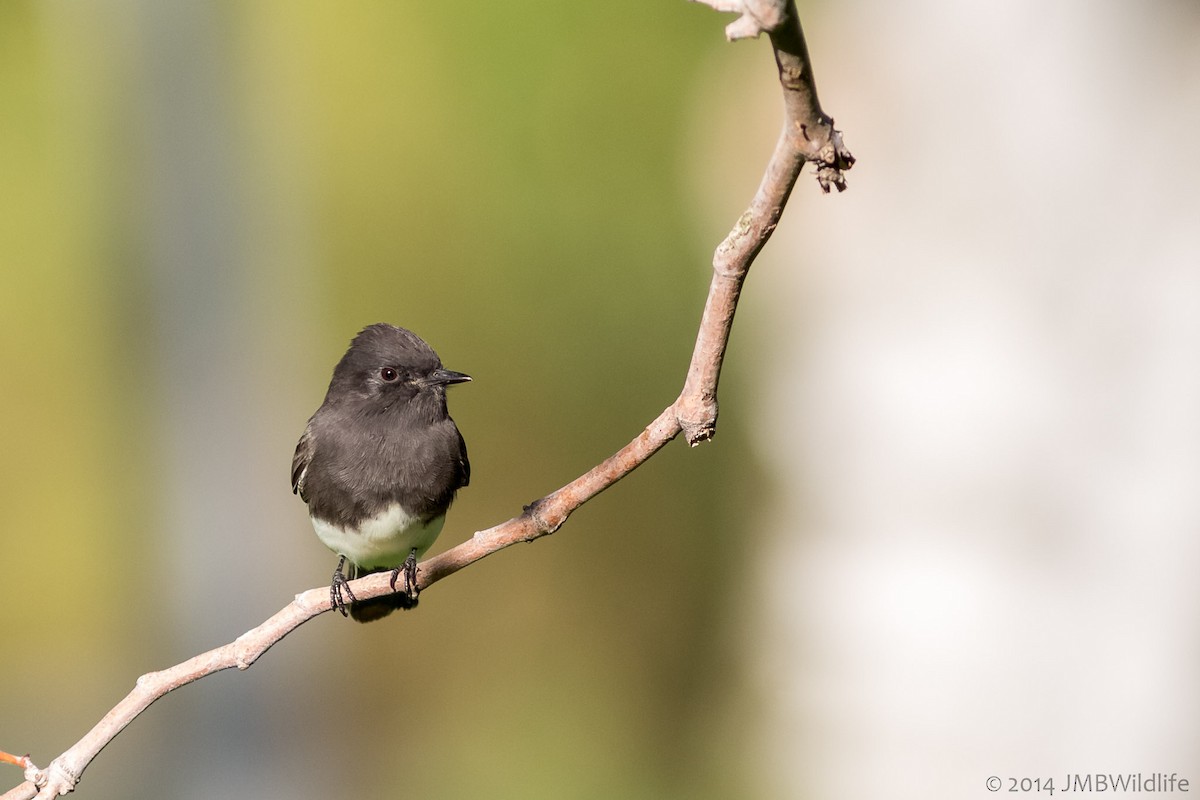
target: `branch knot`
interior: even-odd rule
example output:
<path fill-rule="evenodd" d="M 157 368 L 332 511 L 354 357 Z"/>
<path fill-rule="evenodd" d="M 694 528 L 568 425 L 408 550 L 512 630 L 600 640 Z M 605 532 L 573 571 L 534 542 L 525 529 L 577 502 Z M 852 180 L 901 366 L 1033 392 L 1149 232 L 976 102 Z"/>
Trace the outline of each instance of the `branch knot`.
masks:
<path fill-rule="evenodd" d="M 676 418 L 686 441 L 693 447 L 711 440 L 715 435 L 719 407 L 715 394 L 705 393 L 699 396 L 683 396 L 676 403 Z"/>
<path fill-rule="evenodd" d="M 844 172 L 852 167 L 856 160 L 849 150 L 845 147 L 841 132 L 833 127 L 833 121 L 831 118 L 829 139 L 820 149 L 815 160 L 817 168 L 817 181 L 824 193 L 829 193 L 831 186 L 836 187 L 839 192 L 845 191 L 847 185 Z"/>
<path fill-rule="evenodd" d="M 523 506 L 523 516 L 527 518 L 534 527 L 534 535 L 529 537 L 529 542 L 538 536 L 552 534 L 560 528 L 564 520 L 553 521 L 541 512 L 547 503 L 548 497 L 544 497 L 533 501 L 527 505 Z"/>

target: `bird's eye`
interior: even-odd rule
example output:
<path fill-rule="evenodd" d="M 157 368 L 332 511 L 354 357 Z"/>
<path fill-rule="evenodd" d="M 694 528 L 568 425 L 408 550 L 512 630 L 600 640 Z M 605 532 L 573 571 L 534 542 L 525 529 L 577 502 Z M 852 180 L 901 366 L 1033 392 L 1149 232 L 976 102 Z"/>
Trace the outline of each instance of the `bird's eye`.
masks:
<path fill-rule="evenodd" d="M 386 382 L 393 382 L 397 380 L 398 374 L 395 369 L 388 367 L 382 367 L 379 374 L 382 380 Z"/>

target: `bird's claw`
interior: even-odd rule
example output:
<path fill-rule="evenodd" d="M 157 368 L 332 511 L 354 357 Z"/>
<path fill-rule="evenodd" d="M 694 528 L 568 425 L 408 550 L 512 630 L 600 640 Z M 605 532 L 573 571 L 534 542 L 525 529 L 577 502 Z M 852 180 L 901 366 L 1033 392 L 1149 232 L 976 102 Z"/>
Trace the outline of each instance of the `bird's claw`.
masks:
<path fill-rule="evenodd" d="M 416 607 L 418 603 L 419 591 L 417 584 L 417 569 L 416 551 L 415 548 L 401 566 L 393 570 L 389 583 L 390 587 L 395 591 L 397 582 L 402 572 L 404 576 L 404 592 L 397 597 L 401 598 L 402 608 L 409 609 Z"/>
<path fill-rule="evenodd" d="M 347 558 L 343 555 L 339 559 L 338 564 L 333 574 L 330 589 L 330 602 L 331 608 L 341 613 L 343 617 L 348 616 L 348 606 L 357 600 L 349 586 L 349 582 L 342 569 Z"/>

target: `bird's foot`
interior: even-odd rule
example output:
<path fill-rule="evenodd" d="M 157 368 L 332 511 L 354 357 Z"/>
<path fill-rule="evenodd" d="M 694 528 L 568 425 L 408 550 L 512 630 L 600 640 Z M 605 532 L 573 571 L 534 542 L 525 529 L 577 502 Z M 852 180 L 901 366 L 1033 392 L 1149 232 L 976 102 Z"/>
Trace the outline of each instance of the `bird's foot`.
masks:
<path fill-rule="evenodd" d="M 419 590 L 417 586 L 417 567 L 416 552 L 414 548 L 402 565 L 393 571 L 389 583 L 393 591 L 395 591 L 397 582 L 402 572 L 404 576 L 404 591 L 396 596 L 399 607 L 407 610 L 414 608 L 418 605 Z"/>
<path fill-rule="evenodd" d="M 330 589 L 330 600 L 331 608 L 340 612 L 344 617 L 348 615 L 348 606 L 357 600 L 348 584 L 349 582 L 343 571 L 343 567 L 346 561 L 346 555 L 339 558 L 338 564 L 333 574 Z"/>

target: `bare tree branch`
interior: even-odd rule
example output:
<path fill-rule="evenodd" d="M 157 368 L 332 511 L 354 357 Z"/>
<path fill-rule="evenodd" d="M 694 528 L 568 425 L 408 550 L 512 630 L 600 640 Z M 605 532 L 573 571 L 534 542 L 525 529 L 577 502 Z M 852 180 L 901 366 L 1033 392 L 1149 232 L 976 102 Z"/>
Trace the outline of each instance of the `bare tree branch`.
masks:
<path fill-rule="evenodd" d="M 557 530 L 576 509 L 641 465 L 680 433 L 694 446 L 714 436 L 718 411 L 716 388 L 740 292 L 751 265 L 774 230 L 805 161 L 815 162 L 821 189 L 846 188 L 843 172 L 855 163 L 829 118 L 820 109 L 806 45 L 793 0 L 698 0 L 718 10 L 742 14 L 725 29 L 730 40 L 768 33 L 774 51 L 784 98 L 785 117 L 782 132 L 751 205 L 714 253 L 712 279 L 684 387 L 679 397 L 627 445 L 588 472 L 526 507 L 520 515 L 475 534 L 471 539 L 420 564 L 418 586 L 422 590 L 482 558 L 518 542 L 530 542 Z M 140 676 L 133 690 L 80 740 L 41 771 L 25 757 L 26 781 L 3 795 L 0 800 L 49 800 L 73 791 L 84 769 L 113 738 L 156 700 L 175 689 L 222 670 L 248 668 L 275 643 L 307 621 L 331 609 L 328 587 L 308 590 L 262 624 L 228 643 L 170 668 Z M 387 572 L 351 581 L 355 597 L 367 599 L 392 592 Z"/>

